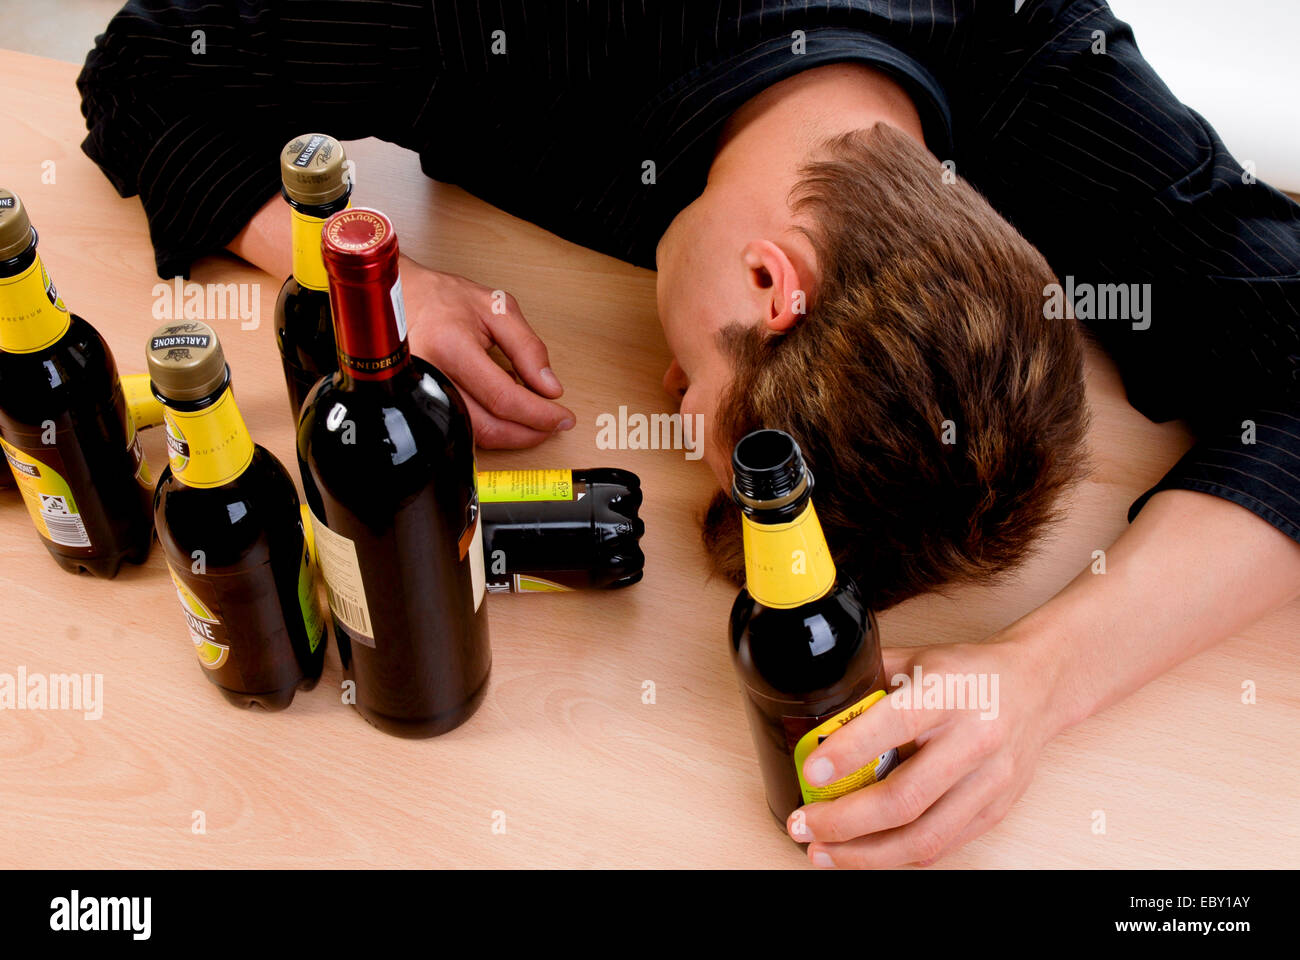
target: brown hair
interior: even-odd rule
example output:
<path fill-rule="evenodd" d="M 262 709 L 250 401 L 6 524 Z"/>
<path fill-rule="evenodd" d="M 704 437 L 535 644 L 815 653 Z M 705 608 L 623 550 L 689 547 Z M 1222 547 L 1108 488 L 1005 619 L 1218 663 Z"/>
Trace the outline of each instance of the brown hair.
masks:
<path fill-rule="evenodd" d="M 713 431 L 728 451 L 743 434 L 760 426 L 783 428 L 797 439 L 815 479 L 814 501 L 839 569 L 857 580 L 868 602 L 878 610 L 949 582 L 989 580 L 1022 560 L 1055 514 L 1057 495 L 1083 472 L 1088 415 L 1084 391 L 1082 336 L 1073 321 L 1044 319 L 1044 288 L 1057 280 L 1043 257 L 965 181 L 948 175 L 933 155 L 901 131 L 879 124 L 832 139 L 806 168 L 791 201 L 795 213 L 806 212 L 821 278 L 802 321 L 780 336 L 737 323 L 722 332 L 736 368 Z M 740 583 L 744 570 L 737 508 L 720 492 L 705 514 L 705 542 L 719 571 Z"/>

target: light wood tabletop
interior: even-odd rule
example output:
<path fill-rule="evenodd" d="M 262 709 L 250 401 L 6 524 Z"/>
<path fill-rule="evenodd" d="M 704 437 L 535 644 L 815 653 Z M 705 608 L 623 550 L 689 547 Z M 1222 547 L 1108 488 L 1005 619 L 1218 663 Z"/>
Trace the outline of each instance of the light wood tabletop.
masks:
<path fill-rule="evenodd" d="M 321 684 L 279 715 L 233 708 L 203 679 L 157 544 L 148 562 L 109 581 L 66 574 L 49 560 L 14 490 L 0 490 L 0 673 L 102 674 L 104 714 L 96 720 L 71 711 L 0 710 L 0 866 L 11 867 L 679 867 L 801 867 L 807 859 L 769 815 L 727 647 L 727 614 L 736 590 L 709 574 L 697 522 L 715 483 L 708 468 L 676 451 L 598 450 L 596 418 L 621 406 L 647 414 L 675 409 L 660 383 L 670 357 L 655 317 L 654 274 L 579 248 L 422 175 L 415 155 L 373 140 L 347 144 L 356 165 L 356 200 L 392 215 L 405 252 L 423 264 L 510 291 L 547 344 L 578 426 L 532 451 L 480 452 L 480 467 L 617 465 L 639 473 L 644 489 L 646 579 L 625 591 L 489 598 L 494 665 L 486 702 L 468 724 L 430 741 L 386 737 L 340 701 L 340 663 L 332 642 Z M 1268 867 L 1300 864 L 1295 734 L 1300 728 L 1300 604 L 1293 604 L 1054 740 L 1044 753 L 1034 783 L 999 826 L 941 862 L 952 867 Z M 66 303 L 105 335 L 123 373 L 142 373 L 157 279 L 140 201 L 121 198 L 78 147 L 85 133 L 71 65 L 0 50 L 1 185 L 20 193 L 39 232 L 43 258 Z M 1153 425 L 1128 406 L 1112 363 L 1093 351 L 1089 375 L 1095 469 L 1040 552 L 1003 585 L 917 598 L 881 615 L 886 645 L 979 640 L 1048 599 L 1122 531 L 1128 504 L 1174 462 L 1191 440 L 1179 425 Z M 260 326 L 244 332 L 237 321 L 216 321 L 232 368 L 236 395 L 255 440 L 298 473 L 273 328 L 273 309 L 280 281 L 227 256 L 198 265 L 193 281 L 260 284 Z M 144 446 L 156 470 L 165 463 L 161 431 L 149 430 Z M 1256 684 L 1258 703 L 1242 703 L 1243 681 Z M 1106 833 L 1093 832 L 1096 810 L 1105 812 Z"/>

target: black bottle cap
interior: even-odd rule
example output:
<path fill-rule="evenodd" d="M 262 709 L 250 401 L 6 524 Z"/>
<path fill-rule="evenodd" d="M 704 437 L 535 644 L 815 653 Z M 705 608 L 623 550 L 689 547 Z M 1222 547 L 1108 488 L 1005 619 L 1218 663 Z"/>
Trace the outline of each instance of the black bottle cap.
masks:
<path fill-rule="evenodd" d="M 759 429 L 748 434 L 737 443 L 733 451 L 733 499 L 744 508 L 775 509 L 792 503 L 808 493 L 812 485 L 811 473 L 807 472 L 798 443 L 786 432 L 775 429 Z"/>

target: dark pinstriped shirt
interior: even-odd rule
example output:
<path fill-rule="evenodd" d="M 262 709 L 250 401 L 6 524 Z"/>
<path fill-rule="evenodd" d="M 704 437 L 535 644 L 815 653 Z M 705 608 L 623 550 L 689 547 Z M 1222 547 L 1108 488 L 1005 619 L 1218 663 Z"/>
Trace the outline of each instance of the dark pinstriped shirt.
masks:
<path fill-rule="evenodd" d="M 139 194 L 147 212 L 160 276 L 187 273 L 193 259 L 222 248 L 278 188 L 278 147 L 305 128 L 319 128 L 346 140 L 374 135 L 418 151 L 425 171 L 576 242 L 648 267 L 667 222 L 702 191 L 717 132 L 730 113 L 762 89 L 805 68 L 853 60 L 890 72 L 916 101 L 930 149 L 978 187 L 1045 255 L 1068 290 L 1096 292 L 1091 310 L 1079 299 L 1078 317 L 1118 362 L 1131 404 L 1155 421 L 1185 418 L 1199 442 L 1129 514 L 1157 489 L 1185 487 L 1233 500 L 1300 541 L 1300 207 L 1245 172 L 1203 118 L 1176 100 L 1140 55 L 1127 26 L 1094 0 L 961 0 L 431 0 L 404 2 L 365 0 L 132 0 L 99 38 L 78 81 L 90 133 L 82 146 L 125 196 Z M 1150 296 L 1120 307 L 1119 290 Z"/>

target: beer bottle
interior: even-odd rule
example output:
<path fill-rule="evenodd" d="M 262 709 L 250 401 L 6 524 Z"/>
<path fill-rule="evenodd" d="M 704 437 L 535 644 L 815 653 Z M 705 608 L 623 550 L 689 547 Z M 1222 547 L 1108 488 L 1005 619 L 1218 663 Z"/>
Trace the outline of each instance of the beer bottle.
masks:
<path fill-rule="evenodd" d="M 893 748 L 854 773 L 825 786 L 813 787 L 803 779 L 802 762 L 828 735 L 885 696 L 885 679 L 877 623 L 852 579 L 838 576 L 810 498 L 814 482 L 791 435 L 765 428 L 742 437 L 733 451 L 733 498 L 741 508 L 746 581 L 733 606 L 730 619 L 732 661 L 742 685 L 747 713 L 771 811 L 782 824 L 803 803 L 833 799 L 883 778 L 898 760 Z"/>
<path fill-rule="evenodd" d="M 321 252 L 321 228 L 328 216 L 348 207 L 352 187 L 346 176 L 344 147 L 335 139 L 322 134 L 305 134 L 290 141 L 281 152 L 282 195 L 290 207 L 293 259 L 292 273 L 282 286 L 275 308 L 275 326 L 293 420 L 296 426 L 304 398 L 317 381 L 337 369 L 327 278 Z"/>
<path fill-rule="evenodd" d="M 152 522 L 149 506 L 152 478 L 123 395 L 113 356 L 105 341 L 90 324 L 67 309 L 48 276 L 37 250 L 37 235 L 19 198 L 9 190 L 0 189 L 0 443 L 37 531 L 54 560 L 68 572 L 84 570 L 108 579 L 116 575 L 123 560 L 143 564 L 150 548 Z"/>
<path fill-rule="evenodd" d="M 477 475 L 482 514 L 487 590 L 491 593 L 528 593 L 625 587 L 643 579 L 644 556 L 638 544 L 645 527 L 637 512 L 642 500 L 639 477 L 628 471 L 611 467 L 576 470 L 558 469 L 489 471 Z"/>
<path fill-rule="evenodd" d="M 148 344 L 147 361 L 154 394 L 163 406 L 169 460 L 153 498 L 156 528 L 203 673 L 232 704 L 278 710 L 289 706 L 297 690 L 313 688 L 322 672 L 326 642 L 325 623 L 294 484 L 279 460 L 251 439 L 233 395 L 229 370 L 215 330 L 200 321 L 167 324 L 155 331 Z"/>
<path fill-rule="evenodd" d="M 297 437 L 299 462 L 343 667 L 358 713 L 381 730 L 403 737 L 431 737 L 453 729 L 472 714 L 485 695 L 490 664 L 483 558 L 471 422 L 464 402 L 453 383 L 427 362 L 410 354 L 398 267 L 398 244 L 390 219 L 373 209 L 354 208 L 334 214 L 324 225 L 322 244 L 329 279 L 339 370 L 318 383 L 305 400 Z"/>

